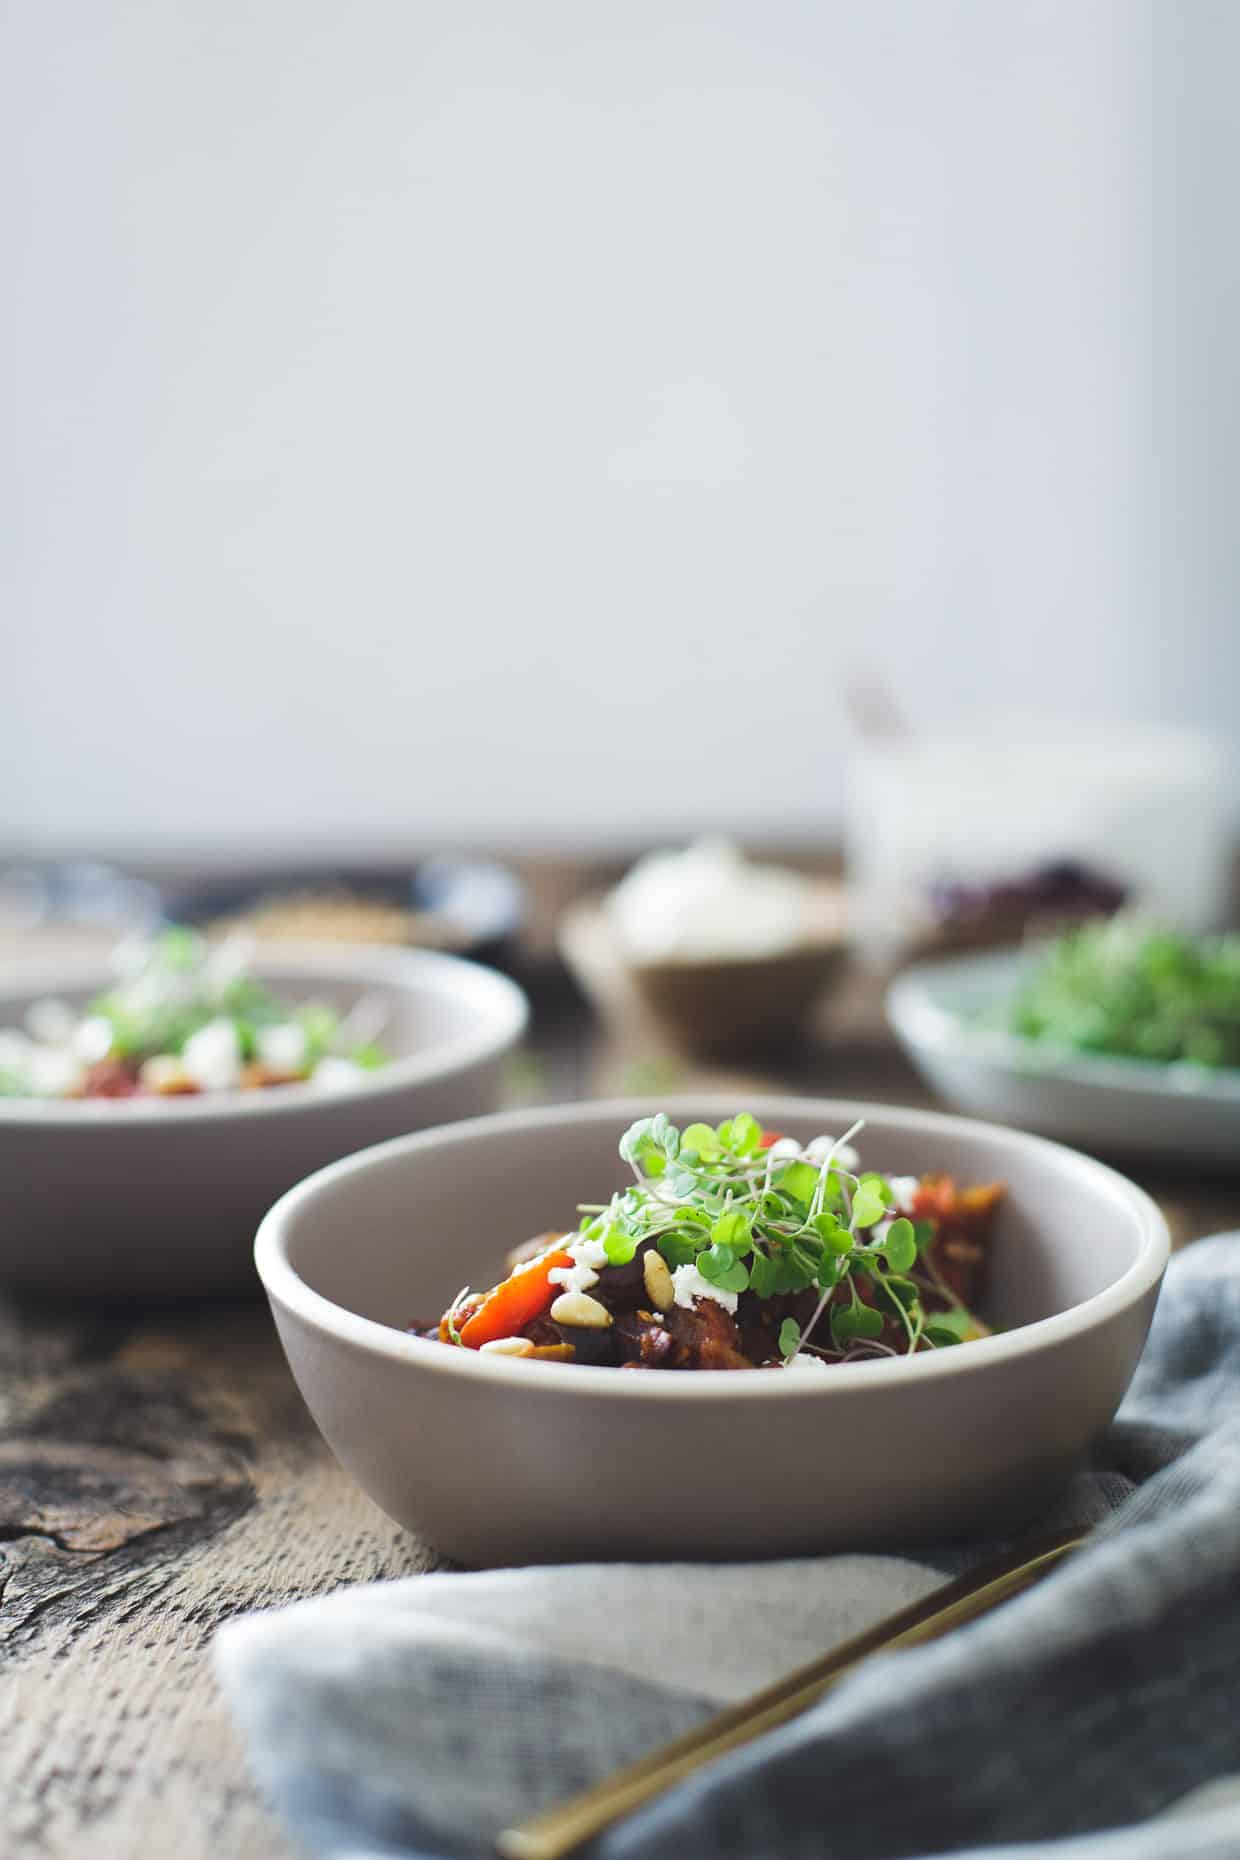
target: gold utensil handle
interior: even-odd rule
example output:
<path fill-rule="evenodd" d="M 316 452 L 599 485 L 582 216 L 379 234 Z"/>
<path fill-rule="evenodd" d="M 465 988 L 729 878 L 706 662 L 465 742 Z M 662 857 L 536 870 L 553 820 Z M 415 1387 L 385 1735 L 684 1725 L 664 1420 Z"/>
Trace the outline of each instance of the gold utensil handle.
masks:
<path fill-rule="evenodd" d="M 500 1833 L 495 1846 L 502 1860 L 559 1860 L 586 1840 L 726 1752 L 760 1736 L 809 1708 L 846 1674 L 873 1653 L 911 1647 L 943 1635 L 990 1610 L 1041 1580 L 1087 1536 L 1085 1528 L 1061 1532 L 939 1587 L 923 1598 L 740 1702 L 710 1717 L 701 1725 L 564 1802 Z"/>

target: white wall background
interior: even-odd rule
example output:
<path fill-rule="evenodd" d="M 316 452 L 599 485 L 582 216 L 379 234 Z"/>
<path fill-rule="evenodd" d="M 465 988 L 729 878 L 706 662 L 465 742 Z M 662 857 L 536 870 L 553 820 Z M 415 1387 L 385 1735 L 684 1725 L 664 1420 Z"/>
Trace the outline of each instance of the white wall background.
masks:
<path fill-rule="evenodd" d="M 841 665 L 871 660 L 910 706 L 961 719 L 1000 702 L 1231 726 L 1240 684 L 1236 599 L 1236 127 L 1228 93 L 1240 53 L 1240 8 L 1139 0 L 760 0 L 669 9 L 664 0 L 51 0 L 10 13 L 0 111 L 16 144 L 6 216 L 15 268 L 17 470 L 6 544 L 5 676 L 0 683 L 0 843 L 42 849 L 398 847 L 440 840 L 608 841 L 720 822 L 801 834 L 839 818 Z"/>

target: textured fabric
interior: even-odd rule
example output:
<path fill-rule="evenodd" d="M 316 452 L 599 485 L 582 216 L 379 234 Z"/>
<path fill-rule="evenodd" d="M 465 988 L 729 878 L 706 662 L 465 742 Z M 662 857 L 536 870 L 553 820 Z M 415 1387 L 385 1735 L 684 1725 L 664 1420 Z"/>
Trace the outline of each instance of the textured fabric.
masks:
<path fill-rule="evenodd" d="M 941 1853 L 1026 1860 L 1240 1860 L 1240 1233 L 1198 1243 L 1172 1261 L 1145 1356 L 1116 1423 L 1045 1524 L 1100 1520 L 1097 1538 L 1034 1591 L 936 1644 L 867 1663 L 811 1711 L 651 1804 L 595 1843 L 598 1860 L 904 1860 Z M 956 1549 L 927 1557 L 855 1556 L 725 1567 L 609 1566 L 433 1575 L 341 1593 L 228 1625 L 217 1640 L 218 1669 L 261 1780 L 300 1843 L 343 1860 L 487 1853 L 499 1827 L 556 1800 L 933 1587 L 963 1560 Z"/>

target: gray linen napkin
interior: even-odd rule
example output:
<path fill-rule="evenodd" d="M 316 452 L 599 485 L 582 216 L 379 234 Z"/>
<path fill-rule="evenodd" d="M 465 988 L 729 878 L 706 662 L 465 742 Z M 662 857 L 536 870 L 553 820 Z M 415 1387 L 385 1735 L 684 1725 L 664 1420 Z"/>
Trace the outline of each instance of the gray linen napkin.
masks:
<path fill-rule="evenodd" d="M 935 1645 L 870 1661 L 809 1713 L 688 1782 L 599 1839 L 598 1860 L 825 1860 L 905 1860 L 943 1852 L 996 1857 L 1018 1842 L 1021 1860 L 1237 1860 L 1240 1832 L 1240 1232 L 1199 1243 L 1172 1261 L 1145 1356 L 1115 1425 L 1045 1524 L 1101 1520 L 1099 1538 L 1030 1594 Z M 218 1669 L 262 1783 L 300 1842 L 340 1860 L 486 1853 L 498 1828 L 593 1780 L 935 1585 L 968 1556 L 853 1556 L 718 1567 L 616 1565 L 432 1575 L 347 1591 L 229 1624 L 216 1640 Z"/>

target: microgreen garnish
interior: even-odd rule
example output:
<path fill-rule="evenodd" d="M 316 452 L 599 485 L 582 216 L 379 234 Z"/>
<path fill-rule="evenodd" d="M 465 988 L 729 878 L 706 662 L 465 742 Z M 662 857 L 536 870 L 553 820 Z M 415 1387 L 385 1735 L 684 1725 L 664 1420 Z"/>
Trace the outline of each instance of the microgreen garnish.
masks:
<path fill-rule="evenodd" d="M 1122 914 L 1106 923 L 1089 923 L 1047 943 L 996 1018 L 1017 1035 L 1052 1046 L 1167 1063 L 1184 1063 L 1205 1068 L 1240 1068 L 1240 934 L 1198 937 Z"/>
<path fill-rule="evenodd" d="M 605 1206 L 583 1208 L 582 1236 L 602 1240 L 610 1264 L 626 1264 L 644 1243 L 653 1243 L 672 1270 L 692 1263 L 709 1285 L 725 1293 L 753 1292 L 760 1300 L 817 1290 L 818 1303 L 808 1324 L 785 1318 L 779 1329 L 779 1353 L 786 1365 L 808 1344 L 824 1358 L 903 1353 L 959 1340 L 971 1320 L 926 1256 L 934 1224 L 914 1223 L 897 1210 L 888 1180 L 872 1171 L 857 1175 L 842 1159 L 855 1160 L 847 1146 L 862 1127 L 859 1123 L 837 1140 L 821 1139 L 807 1149 L 786 1137 L 771 1145 L 752 1115 L 743 1112 L 715 1127 L 699 1121 L 679 1130 L 664 1113 L 640 1119 L 625 1132 L 619 1147 L 636 1180 Z M 953 1308 L 927 1316 L 922 1300 L 926 1292 Z M 816 1334 L 827 1311 L 829 1340 Z"/>
<path fill-rule="evenodd" d="M 468 1297 L 471 1288 L 467 1283 L 460 1290 L 449 1307 L 444 1319 L 445 1327 L 452 1342 L 459 1346 L 462 1342 L 459 1328 L 456 1319 L 464 1300 Z"/>

